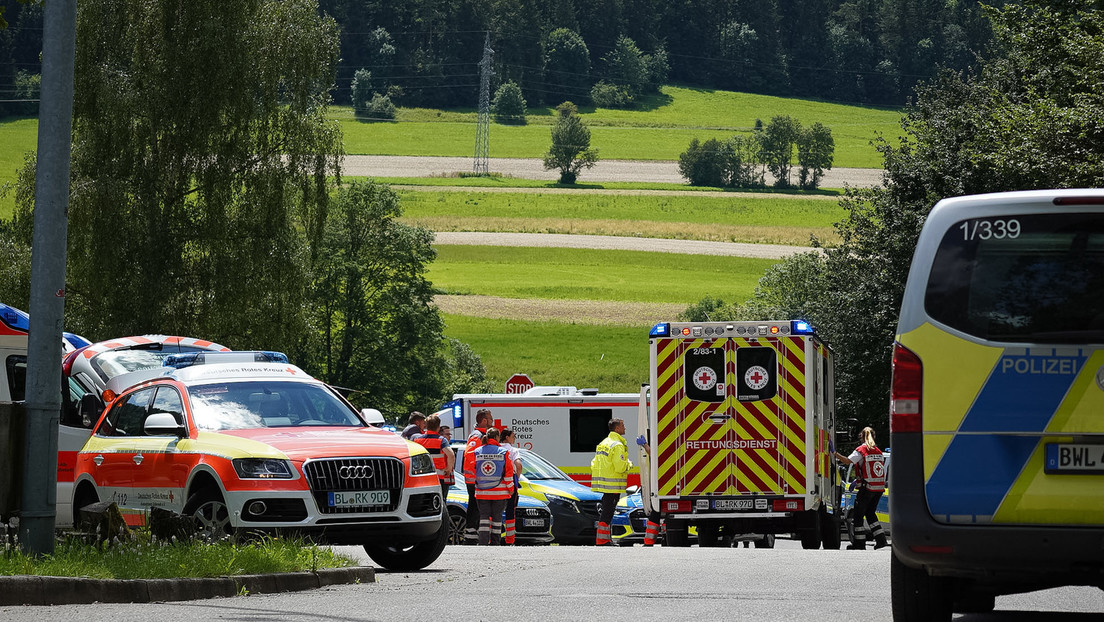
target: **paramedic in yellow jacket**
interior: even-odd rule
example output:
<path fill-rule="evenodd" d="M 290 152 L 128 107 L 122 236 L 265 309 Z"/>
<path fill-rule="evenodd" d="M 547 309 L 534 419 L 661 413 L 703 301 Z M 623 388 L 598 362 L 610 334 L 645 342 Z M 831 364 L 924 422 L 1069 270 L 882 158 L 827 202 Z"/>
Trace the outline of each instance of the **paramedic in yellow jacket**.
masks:
<path fill-rule="evenodd" d="M 596 454 L 591 464 L 592 472 L 591 489 L 602 494 L 599 523 L 597 529 L 596 542 L 597 546 L 612 545 L 610 524 L 620 497 L 626 490 L 627 476 L 632 464 L 627 454 L 627 445 L 624 436 L 626 429 L 624 420 L 614 418 L 608 422 L 610 433 L 596 448 Z"/>

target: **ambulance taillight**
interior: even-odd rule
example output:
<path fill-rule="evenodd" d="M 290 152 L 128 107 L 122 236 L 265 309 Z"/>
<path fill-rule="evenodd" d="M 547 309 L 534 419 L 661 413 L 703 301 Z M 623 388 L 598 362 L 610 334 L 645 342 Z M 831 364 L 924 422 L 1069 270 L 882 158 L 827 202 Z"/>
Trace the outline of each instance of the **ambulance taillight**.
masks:
<path fill-rule="evenodd" d="M 921 361 L 917 355 L 900 344 L 895 342 L 893 352 L 890 425 L 891 432 L 920 432 L 922 428 L 922 407 L 921 400 L 923 379 L 922 374 L 923 369 Z"/>

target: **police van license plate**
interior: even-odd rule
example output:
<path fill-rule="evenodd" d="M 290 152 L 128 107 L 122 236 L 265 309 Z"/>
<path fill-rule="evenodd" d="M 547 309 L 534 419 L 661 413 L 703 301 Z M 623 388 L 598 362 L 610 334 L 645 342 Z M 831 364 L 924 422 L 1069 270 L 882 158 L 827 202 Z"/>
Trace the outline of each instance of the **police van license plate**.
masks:
<path fill-rule="evenodd" d="M 528 527 L 545 527 L 545 520 L 538 518 L 524 518 L 523 521 L 523 526 Z"/>
<path fill-rule="evenodd" d="M 391 490 L 381 490 L 379 491 L 337 492 L 332 492 L 328 493 L 328 506 L 340 508 L 387 505 L 391 503 Z"/>
<path fill-rule="evenodd" d="M 719 499 L 714 501 L 714 510 L 751 510 L 754 506 L 754 499 Z"/>
<path fill-rule="evenodd" d="M 1104 474 L 1104 444 L 1049 443 L 1045 447 L 1045 473 L 1065 473 Z"/>

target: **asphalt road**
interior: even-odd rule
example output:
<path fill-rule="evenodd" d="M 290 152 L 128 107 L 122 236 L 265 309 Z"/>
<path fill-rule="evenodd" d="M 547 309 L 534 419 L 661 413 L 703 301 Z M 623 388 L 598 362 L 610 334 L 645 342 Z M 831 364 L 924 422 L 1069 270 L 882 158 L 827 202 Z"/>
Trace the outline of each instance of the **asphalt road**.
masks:
<path fill-rule="evenodd" d="M 804 551 L 796 541 L 779 540 L 775 549 L 623 548 L 564 547 L 448 547 L 440 560 L 424 573 L 377 573 L 376 584 L 346 585 L 305 592 L 154 604 L 0 608 L 0 620 L 7 622 L 39 622 L 45 620 L 130 622 L 212 620 L 255 621 L 498 620 L 521 621 L 578 620 L 716 620 L 802 622 L 890 621 L 889 551 Z M 956 622 L 1099 621 L 1104 613 L 1104 592 L 1095 588 L 1064 588 L 997 598 L 997 614 L 956 616 Z M 358 548 L 340 547 L 340 551 L 370 563 Z"/>
<path fill-rule="evenodd" d="M 461 172 L 471 172 L 474 168 L 474 157 L 394 156 L 346 155 L 343 162 L 343 174 L 351 176 L 392 177 L 415 177 L 446 176 Z M 599 160 L 593 168 L 582 170 L 578 182 L 647 182 L 683 184 L 687 182 L 679 173 L 676 161 Z M 540 159 L 492 158 L 489 162 L 489 172 L 520 178 L 543 180 L 557 180 L 559 171 L 546 171 Z M 882 171 L 878 169 L 835 168 L 826 172 L 820 186 L 827 188 L 841 188 L 845 186 L 868 187 L 880 184 Z"/>

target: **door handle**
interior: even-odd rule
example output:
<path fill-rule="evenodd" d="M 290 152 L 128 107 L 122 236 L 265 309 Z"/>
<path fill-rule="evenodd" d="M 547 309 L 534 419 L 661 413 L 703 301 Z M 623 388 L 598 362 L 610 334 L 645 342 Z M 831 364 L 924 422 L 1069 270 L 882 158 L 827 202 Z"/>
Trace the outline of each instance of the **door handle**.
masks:
<path fill-rule="evenodd" d="M 104 461 L 104 457 L 101 455 L 96 455 L 93 459 L 93 461 L 96 466 L 101 466 Z"/>
<path fill-rule="evenodd" d="M 136 465 L 141 465 L 144 459 L 142 455 L 143 454 L 138 453 L 133 456 L 133 460 Z"/>

